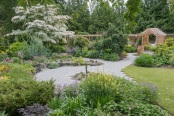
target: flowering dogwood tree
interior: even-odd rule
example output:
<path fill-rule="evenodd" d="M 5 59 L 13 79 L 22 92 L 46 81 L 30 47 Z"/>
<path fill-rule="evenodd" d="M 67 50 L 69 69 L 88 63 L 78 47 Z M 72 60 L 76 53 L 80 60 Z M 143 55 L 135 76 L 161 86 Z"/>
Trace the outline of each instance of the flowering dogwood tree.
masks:
<path fill-rule="evenodd" d="M 24 7 L 18 6 L 15 9 L 15 11 L 17 16 L 15 16 L 12 18 L 12 22 L 17 23 L 21 23 L 22 21 L 23 25 L 22 27 L 23 28 L 12 31 L 12 33 L 5 35 L 8 36 L 12 35 L 17 36 L 24 36 L 22 35 L 32 38 L 37 39 L 41 41 L 46 41 L 54 43 L 58 43 L 60 39 L 63 39 L 65 42 L 65 38 L 68 37 L 72 37 L 74 36 L 74 32 L 72 31 L 66 31 L 67 29 L 67 25 L 66 27 L 65 22 L 71 17 L 64 15 L 58 15 L 58 8 L 54 5 L 47 5 L 47 7 L 46 7 L 43 5 L 37 4 L 36 6 L 32 6 L 29 8 L 24 9 Z"/>

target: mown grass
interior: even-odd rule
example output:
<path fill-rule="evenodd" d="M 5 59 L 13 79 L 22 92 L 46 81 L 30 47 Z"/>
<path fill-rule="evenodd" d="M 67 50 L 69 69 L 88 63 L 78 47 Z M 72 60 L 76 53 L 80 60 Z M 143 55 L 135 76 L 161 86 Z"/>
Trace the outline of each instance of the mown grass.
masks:
<path fill-rule="evenodd" d="M 173 69 L 161 68 L 151 68 L 139 67 L 131 65 L 122 70 L 129 76 L 132 77 L 135 81 L 140 82 L 148 82 L 154 84 L 158 87 L 158 92 L 159 98 L 157 99 L 157 103 L 165 109 L 169 111 L 173 116 L 174 114 L 174 67 Z"/>

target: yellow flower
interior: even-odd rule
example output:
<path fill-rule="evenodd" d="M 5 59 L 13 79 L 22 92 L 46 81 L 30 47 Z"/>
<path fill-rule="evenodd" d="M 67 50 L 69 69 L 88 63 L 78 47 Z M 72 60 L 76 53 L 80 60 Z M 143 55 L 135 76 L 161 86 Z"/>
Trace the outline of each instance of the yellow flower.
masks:
<path fill-rule="evenodd" d="M 9 70 L 11 68 L 9 66 L 5 65 L 1 65 L 0 68 L 0 72 L 5 72 Z"/>
<path fill-rule="evenodd" d="M 3 54 L 4 55 L 8 53 L 4 51 L 0 51 L 0 54 Z"/>
<path fill-rule="evenodd" d="M 0 80 L 9 80 L 7 76 L 5 75 L 3 76 L 2 77 L 1 75 Z"/>

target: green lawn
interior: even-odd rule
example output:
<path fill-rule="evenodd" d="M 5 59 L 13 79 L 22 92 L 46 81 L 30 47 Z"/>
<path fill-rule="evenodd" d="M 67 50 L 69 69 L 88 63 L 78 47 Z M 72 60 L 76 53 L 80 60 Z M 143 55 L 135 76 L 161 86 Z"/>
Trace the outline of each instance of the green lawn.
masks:
<path fill-rule="evenodd" d="M 135 81 L 140 82 L 148 82 L 154 84 L 158 87 L 158 91 L 159 97 L 157 100 L 158 104 L 163 107 L 163 108 L 167 110 L 172 114 L 174 115 L 174 69 L 160 68 L 147 68 L 134 66 L 130 65 L 132 66 L 129 66 L 122 70 L 129 76 L 132 77 Z"/>

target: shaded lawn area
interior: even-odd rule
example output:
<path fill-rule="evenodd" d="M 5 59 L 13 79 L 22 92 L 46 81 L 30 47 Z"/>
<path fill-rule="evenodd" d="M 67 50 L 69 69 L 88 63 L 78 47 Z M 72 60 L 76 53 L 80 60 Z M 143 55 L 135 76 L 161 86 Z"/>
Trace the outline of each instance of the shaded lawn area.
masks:
<path fill-rule="evenodd" d="M 132 77 L 135 81 L 140 82 L 148 82 L 154 84 L 158 87 L 158 96 L 157 103 L 165 109 L 169 111 L 173 116 L 174 114 L 174 67 L 173 69 L 161 68 L 151 68 L 139 67 L 131 65 L 122 70 L 129 76 Z"/>

